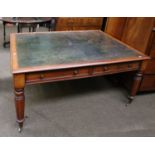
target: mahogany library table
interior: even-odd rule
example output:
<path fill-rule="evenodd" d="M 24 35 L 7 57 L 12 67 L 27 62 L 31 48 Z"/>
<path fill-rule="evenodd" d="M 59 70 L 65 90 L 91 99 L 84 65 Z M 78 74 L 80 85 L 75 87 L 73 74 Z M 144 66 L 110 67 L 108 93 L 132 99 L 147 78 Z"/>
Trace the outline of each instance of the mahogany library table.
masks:
<path fill-rule="evenodd" d="M 121 42 L 105 33 L 99 30 L 90 30 L 86 31 L 65 31 L 43 32 L 18 33 L 11 34 L 11 62 L 13 78 L 15 97 L 15 104 L 17 117 L 17 121 L 19 125 L 19 131 L 21 131 L 23 126 L 24 118 L 25 101 L 24 94 L 24 88 L 26 85 L 42 83 L 76 79 L 93 77 L 119 73 L 121 72 L 136 71 L 136 72 L 129 98 L 131 102 L 136 94 L 136 93 L 140 83 L 145 66 L 149 57 L 138 51 Z"/>

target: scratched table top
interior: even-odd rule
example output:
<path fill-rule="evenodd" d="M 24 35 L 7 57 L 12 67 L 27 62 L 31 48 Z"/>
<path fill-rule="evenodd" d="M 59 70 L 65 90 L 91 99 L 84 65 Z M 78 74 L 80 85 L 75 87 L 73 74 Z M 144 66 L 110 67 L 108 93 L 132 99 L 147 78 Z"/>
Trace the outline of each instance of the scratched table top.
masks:
<path fill-rule="evenodd" d="M 139 58 L 145 56 L 137 51 L 120 42 L 99 30 L 89 30 L 87 31 L 62 31 L 34 33 L 21 33 L 11 35 L 11 53 L 15 53 L 12 57 L 12 62 L 17 66 L 14 68 L 28 68 L 48 66 L 53 66 L 71 64 L 85 64 L 98 61 L 104 62 L 105 61 L 113 61 L 118 59 Z"/>

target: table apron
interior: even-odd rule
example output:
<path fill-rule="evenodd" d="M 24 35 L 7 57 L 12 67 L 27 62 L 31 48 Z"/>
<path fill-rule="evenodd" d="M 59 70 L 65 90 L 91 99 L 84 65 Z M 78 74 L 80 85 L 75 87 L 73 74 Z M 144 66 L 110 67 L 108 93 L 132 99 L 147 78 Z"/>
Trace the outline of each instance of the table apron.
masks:
<path fill-rule="evenodd" d="M 66 69 L 54 70 L 50 71 L 42 71 L 25 73 L 25 82 L 27 85 L 32 84 L 41 83 L 52 82 L 68 80 L 71 80 L 85 78 L 99 76 L 108 75 L 118 73 L 131 71 L 135 71 L 140 69 L 141 62 L 139 61 L 135 62 L 130 62 L 113 64 L 97 66 L 81 67 Z"/>

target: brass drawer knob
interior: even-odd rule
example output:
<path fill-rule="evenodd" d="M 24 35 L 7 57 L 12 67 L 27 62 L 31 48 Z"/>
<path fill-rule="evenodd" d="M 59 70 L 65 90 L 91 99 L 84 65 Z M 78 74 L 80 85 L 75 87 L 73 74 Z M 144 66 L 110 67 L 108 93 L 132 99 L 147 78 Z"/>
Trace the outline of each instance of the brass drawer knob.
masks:
<path fill-rule="evenodd" d="M 40 79 L 43 79 L 45 77 L 44 74 L 40 74 Z"/>
<path fill-rule="evenodd" d="M 104 71 L 108 71 L 108 67 L 106 66 L 104 66 L 103 69 Z"/>
<path fill-rule="evenodd" d="M 73 73 L 75 75 L 79 74 L 78 73 L 78 70 L 74 70 Z"/>

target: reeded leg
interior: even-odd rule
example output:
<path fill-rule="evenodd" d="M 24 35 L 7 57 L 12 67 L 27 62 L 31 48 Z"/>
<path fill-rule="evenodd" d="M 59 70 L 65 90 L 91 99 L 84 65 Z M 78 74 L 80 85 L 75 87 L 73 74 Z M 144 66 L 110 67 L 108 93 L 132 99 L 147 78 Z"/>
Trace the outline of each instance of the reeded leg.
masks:
<path fill-rule="evenodd" d="M 142 74 L 143 73 L 139 72 L 137 73 L 136 73 L 133 84 L 131 90 L 129 98 L 128 96 L 129 102 L 130 104 L 133 100 L 139 88 L 141 80 L 142 80 Z"/>
<path fill-rule="evenodd" d="M 19 126 L 19 130 L 17 131 L 21 132 L 23 127 L 24 117 L 24 112 L 25 104 L 24 89 L 15 89 L 15 102 L 16 112 L 17 118 L 17 122 Z"/>

